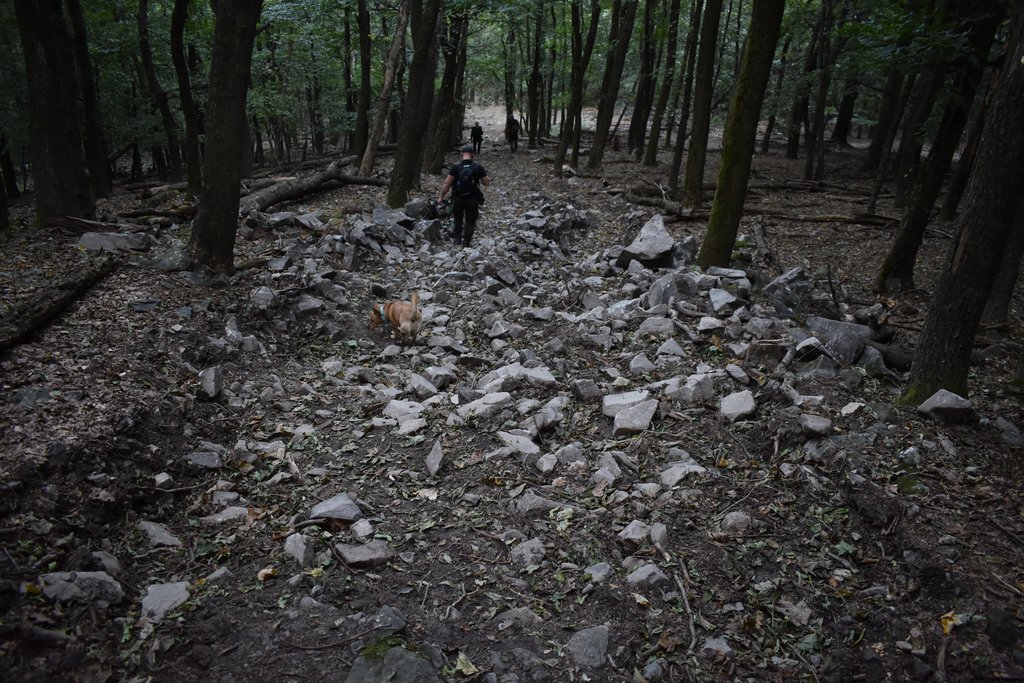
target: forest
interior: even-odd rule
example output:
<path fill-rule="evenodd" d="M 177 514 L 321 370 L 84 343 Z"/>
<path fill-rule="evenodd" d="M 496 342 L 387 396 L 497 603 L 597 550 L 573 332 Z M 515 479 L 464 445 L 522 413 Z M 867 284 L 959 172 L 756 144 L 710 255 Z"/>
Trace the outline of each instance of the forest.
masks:
<path fill-rule="evenodd" d="M 0 452 L 0 676 L 3 680 L 692 681 L 717 680 L 1018 680 L 1024 677 L 1024 542 L 1020 261 L 1024 255 L 1024 2 L 1014 0 L 208 0 L 15 0 L 0 7 L 0 205 L 0 422 L 8 444 Z M 454 179 L 469 159 L 485 181 L 471 201 Z M 388 311 L 415 310 L 413 333 Z"/>

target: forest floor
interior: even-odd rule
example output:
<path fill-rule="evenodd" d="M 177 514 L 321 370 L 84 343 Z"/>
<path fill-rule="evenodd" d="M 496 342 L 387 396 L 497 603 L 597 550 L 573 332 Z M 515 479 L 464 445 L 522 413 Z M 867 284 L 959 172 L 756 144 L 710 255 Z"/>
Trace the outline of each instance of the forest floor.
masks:
<path fill-rule="evenodd" d="M 0 679 L 10 681 L 397 681 L 1020 680 L 1024 675 L 1024 508 L 1022 502 L 1021 393 L 1012 383 L 1021 330 L 981 340 L 984 362 L 971 369 L 971 399 L 980 422 L 948 426 L 897 403 L 904 377 L 820 359 L 785 366 L 777 354 L 738 353 L 741 348 L 793 348 L 813 311 L 779 315 L 766 301 L 762 287 L 785 270 L 800 266 L 844 313 L 878 303 L 871 284 L 896 227 L 839 221 L 863 211 L 873 178 L 861 171 L 862 150 L 829 147 L 826 184 L 799 182 L 803 161 L 757 155 L 735 273 L 718 273 L 659 307 L 652 299 L 662 277 L 680 278 L 694 267 L 617 269 L 611 264 L 655 211 L 626 201 L 628 190 L 665 184 L 667 160 L 648 170 L 612 150 L 599 177 L 552 175 L 546 146 L 510 153 L 500 140 L 500 117 L 486 110 L 483 162 L 493 179 L 471 249 L 390 228 L 383 188 L 348 186 L 272 209 L 319 217 L 240 238 L 235 255 L 248 266 L 223 283 L 147 266 L 152 253 L 132 254 L 50 326 L 0 359 Z M 50 284 L 84 270 L 93 258 L 67 230 L 30 228 L 27 204 L 15 210 L 21 226 L 0 238 L 0 317 Z M 927 236 L 918 264 L 917 289 L 881 299 L 899 340 L 913 345 L 953 228 L 940 225 Z M 405 348 L 366 328 L 373 283 L 400 297 L 418 288 L 426 321 L 417 343 Z M 604 400 L 635 390 L 661 399 L 648 429 L 617 431 Z M 181 204 L 178 193 L 135 189 L 99 204 L 104 220 L 138 207 Z M 752 392 L 757 412 L 731 422 L 720 413 L 719 400 L 746 389 Z M 710 377 L 714 395 L 686 403 L 665 386 L 696 376 Z M 187 238 L 187 227 L 145 225 L 163 250 Z M 703 220 L 665 220 L 674 239 L 701 238 Z M 722 313 L 709 299 L 709 285 L 740 295 L 742 307 Z M 425 177 L 421 197 L 435 197 L 439 176 Z M 338 510 L 312 516 L 314 506 L 329 499 Z M 886 192 L 876 213 L 897 216 Z M 753 244 L 755 228 L 763 231 L 767 252 Z"/>

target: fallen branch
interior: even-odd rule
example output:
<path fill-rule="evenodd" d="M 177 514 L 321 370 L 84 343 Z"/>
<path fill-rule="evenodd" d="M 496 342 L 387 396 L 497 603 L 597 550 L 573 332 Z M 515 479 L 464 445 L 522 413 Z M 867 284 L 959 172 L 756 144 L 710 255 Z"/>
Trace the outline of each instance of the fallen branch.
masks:
<path fill-rule="evenodd" d="M 15 346 L 28 340 L 99 282 L 115 271 L 121 262 L 112 258 L 105 258 L 89 264 L 84 271 L 52 287 L 48 287 L 36 293 L 31 299 L 12 309 L 0 322 L 0 357 Z"/>
<path fill-rule="evenodd" d="M 375 178 L 364 178 L 343 173 L 344 165 L 333 161 L 325 170 L 305 177 L 282 181 L 242 198 L 240 209 L 240 216 L 244 216 L 254 211 L 264 211 L 271 206 L 285 201 L 297 199 L 311 193 L 319 191 L 332 182 L 347 184 L 386 186 L 388 181 Z"/>
<path fill-rule="evenodd" d="M 690 643 L 686 654 L 688 656 L 692 653 L 696 646 L 695 620 L 692 609 L 689 602 L 687 585 L 691 581 L 684 561 L 680 558 L 676 558 L 676 562 L 680 568 L 683 575 L 682 581 L 677 573 L 673 572 L 673 576 L 684 602 L 684 607 L 688 617 L 688 625 L 690 636 Z M 672 562 L 673 558 L 660 543 L 655 543 L 655 547 L 667 562 Z"/>

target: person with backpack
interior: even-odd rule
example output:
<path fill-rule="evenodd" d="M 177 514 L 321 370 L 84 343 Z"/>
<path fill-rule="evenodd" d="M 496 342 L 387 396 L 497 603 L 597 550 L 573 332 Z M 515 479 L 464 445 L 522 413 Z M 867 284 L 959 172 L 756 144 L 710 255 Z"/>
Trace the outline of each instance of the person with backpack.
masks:
<path fill-rule="evenodd" d="M 471 138 L 474 154 L 479 154 L 481 150 L 483 135 L 483 129 L 477 121 L 471 129 Z"/>
<path fill-rule="evenodd" d="M 438 202 L 443 201 L 445 195 L 451 190 L 453 199 L 452 203 L 454 222 L 454 239 L 469 248 L 475 230 L 479 214 L 479 207 L 483 202 L 483 193 L 479 185 L 490 185 L 490 179 L 485 168 L 473 159 L 474 155 L 473 147 L 468 145 L 461 148 L 461 160 L 451 166 L 439 192 Z"/>
<path fill-rule="evenodd" d="M 518 147 L 518 139 L 520 131 L 520 123 L 511 115 L 507 118 L 505 133 L 507 140 L 510 145 L 511 152 L 516 152 Z"/>

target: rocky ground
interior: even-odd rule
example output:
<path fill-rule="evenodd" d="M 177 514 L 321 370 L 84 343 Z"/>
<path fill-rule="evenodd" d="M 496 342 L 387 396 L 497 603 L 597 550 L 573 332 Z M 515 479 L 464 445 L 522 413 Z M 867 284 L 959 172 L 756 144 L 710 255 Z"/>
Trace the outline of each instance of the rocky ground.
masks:
<path fill-rule="evenodd" d="M 125 262 L 53 325 L 0 360 L 4 446 L 0 461 L 0 676 L 3 680 L 382 681 L 998 680 L 1024 677 L 1020 631 L 1024 591 L 1020 395 L 1011 384 L 1016 338 L 984 339 L 968 405 L 951 399 L 927 414 L 898 404 L 905 352 L 924 313 L 931 281 L 948 243 L 940 231 L 929 237 L 921 261 L 921 289 L 876 302 L 869 286 L 893 228 L 837 221 L 860 210 L 872 179 L 859 175 L 856 151 L 833 150 L 829 186 L 800 184 L 797 162 L 759 156 L 735 268 L 702 272 L 689 264 L 704 222 L 664 219 L 624 198 L 632 188 L 662 184 L 665 169 L 643 169 L 613 153 L 603 176 L 555 178 L 539 160 L 549 148 L 509 153 L 488 141 L 482 159 L 493 177 L 474 247 L 456 248 L 413 204 L 404 212 L 383 209 L 381 188 L 346 187 L 250 220 L 238 244 L 239 274 L 213 282 L 176 269 L 188 229 L 159 220 L 145 225 L 155 249 L 119 253 Z M 21 228 L 6 237 L 0 262 L 3 315 L 44 283 L 81 270 L 93 256 L 68 233 Z M 401 346 L 366 327 L 375 285 L 400 298 L 419 290 L 425 322 L 416 345 Z M 101 207 L 108 219 L 130 207 L 181 202 L 173 192 L 124 192 Z M 432 197 L 441 176 L 423 179 Z"/>

